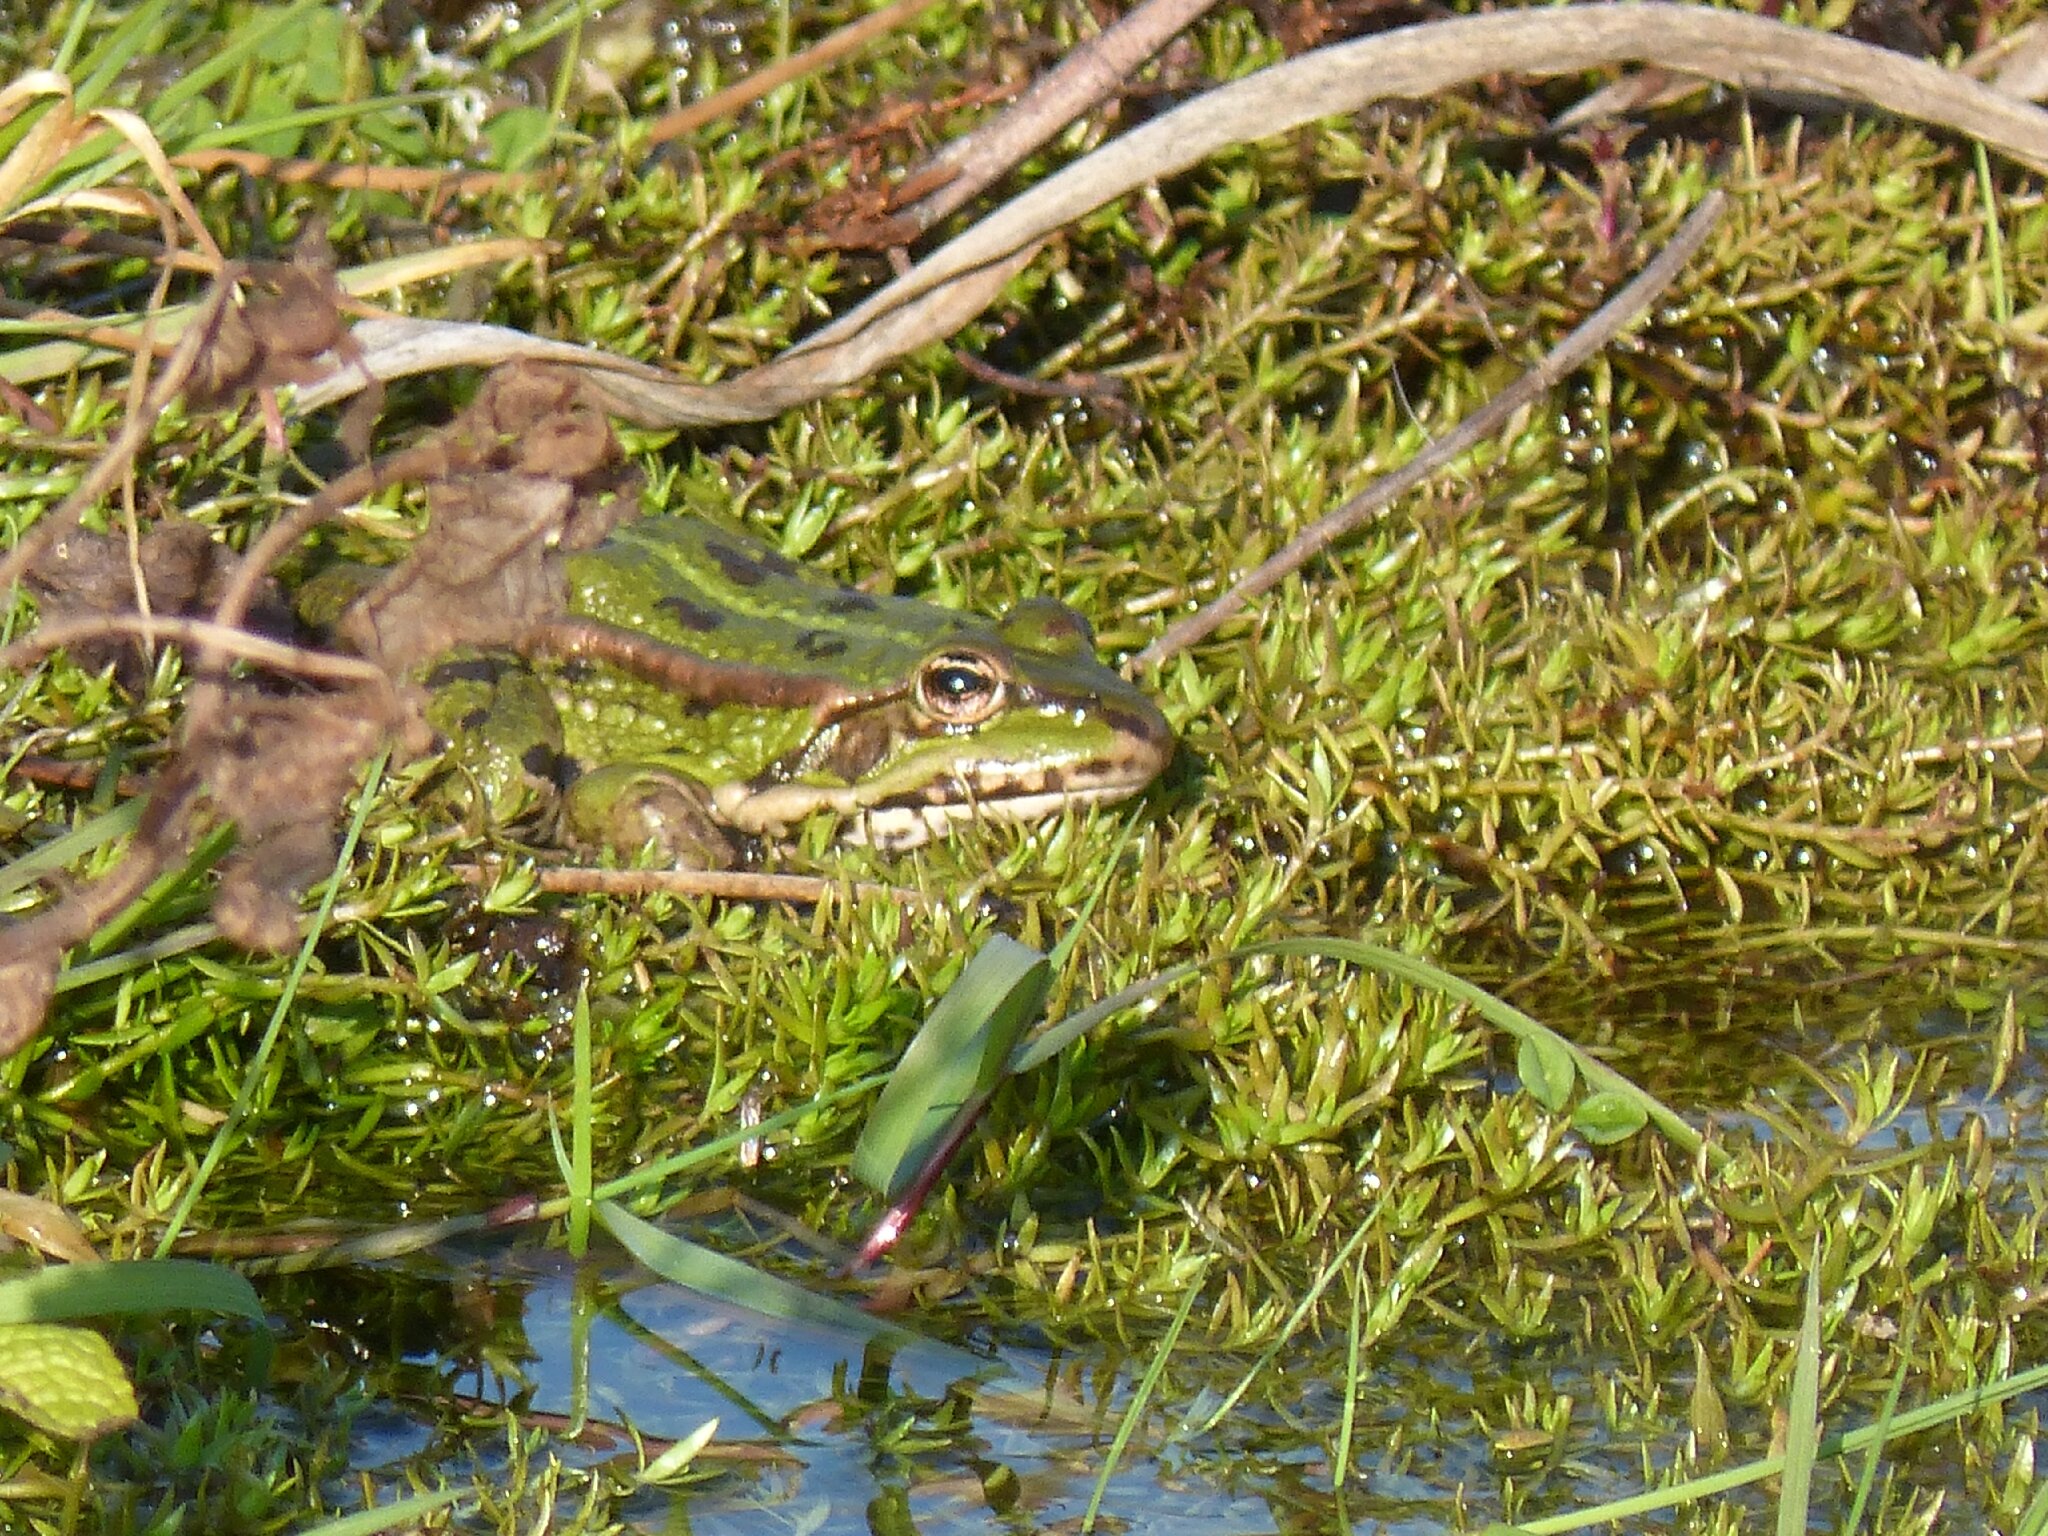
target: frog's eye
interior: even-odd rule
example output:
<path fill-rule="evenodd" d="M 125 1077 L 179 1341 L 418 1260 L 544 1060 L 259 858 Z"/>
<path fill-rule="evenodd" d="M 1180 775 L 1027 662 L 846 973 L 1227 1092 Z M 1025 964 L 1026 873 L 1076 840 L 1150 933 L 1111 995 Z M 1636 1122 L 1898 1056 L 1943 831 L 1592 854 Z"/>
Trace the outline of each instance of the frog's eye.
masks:
<path fill-rule="evenodd" d="M 947 725 L 975 725 L 995 714 L 1003 703 L 1005 688 L 1003 675 L 988 657 L 970 651 L 940 652 L 925 663 L 916 680 L 917 704 L 926 714 Z"/>

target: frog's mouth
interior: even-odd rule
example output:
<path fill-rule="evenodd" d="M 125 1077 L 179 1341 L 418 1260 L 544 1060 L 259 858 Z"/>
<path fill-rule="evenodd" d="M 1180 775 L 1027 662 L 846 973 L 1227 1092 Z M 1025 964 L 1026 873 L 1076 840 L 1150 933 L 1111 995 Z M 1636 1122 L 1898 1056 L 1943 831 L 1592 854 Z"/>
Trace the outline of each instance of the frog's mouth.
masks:
<path fill-rule="evenodd" d="M 1057 762 L 1014 763 L 969 759 L 913 788 L 903 789 L 886 781 L 840 785 L 800 782 L 723 784 L 712 789 L 713 801 L 720 818 L 745 834 L 777 836 L 815 811 L 830 810 L 844 818 L 843 839 L 889 851 L 913 849 L 970 821 L 1027 822 L 1050 818 L 1066 809 L 1121 801 L 1139 792 L 1159 775 L 1172 751 L 1171 735 L 1131 739 L 1097 755 L 1070 755 Z"/>

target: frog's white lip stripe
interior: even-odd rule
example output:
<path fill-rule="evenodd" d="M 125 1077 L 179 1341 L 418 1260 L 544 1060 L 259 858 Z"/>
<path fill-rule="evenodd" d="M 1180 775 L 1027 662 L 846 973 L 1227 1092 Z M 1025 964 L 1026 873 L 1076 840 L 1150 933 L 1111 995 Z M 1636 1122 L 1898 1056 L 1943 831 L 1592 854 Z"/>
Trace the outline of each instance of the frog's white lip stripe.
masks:
<path fill-rule="evenodd" d="M 892 851 L 913 849 L 967 821 L 1019 822 L 1046 819 L 1066 808 L 1123 800 L 1145 786 L 1153 776 L 1149 773 L 1040 793 L 991 795 L 976 799 L 924 804 L 863 805 L 859 787 L 832 788 L 794 784 L 755 789 L 741 782 L 715 786 L 712 799 L 721 820 L 749 835 L 778 835 L 816 810 L 829 809 L 847 819 L 841 835 L 846 841 Z"/>
<path fill-rule="evenodd" d="M 944 836 L 961 823 L 976 820 L 1024 823 L 1049 818 L 1066 808 L 1126 799 L 1134 790 L 1128 786 L 1105 786 L 1057 794 L 1023 795 L 981 802 L 879 808 L 856 814 L 842 835 L 846 841 L 889 851 L 913 849 L 934 838 Z"/>

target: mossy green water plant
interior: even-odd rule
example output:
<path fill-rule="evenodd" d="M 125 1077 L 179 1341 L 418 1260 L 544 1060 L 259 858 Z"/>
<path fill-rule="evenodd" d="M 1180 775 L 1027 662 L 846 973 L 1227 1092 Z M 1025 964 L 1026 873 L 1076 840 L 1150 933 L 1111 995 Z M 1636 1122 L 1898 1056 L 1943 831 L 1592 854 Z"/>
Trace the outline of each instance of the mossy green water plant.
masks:
<path fill-rule="evenodd" d="M 1236 148 L 1067 230 L 956 345 L 1070 394 L 1013 392 L 929 348 L 853 392 L 735 431 L 629 435 L 669 508 L 728 510 L 835 575 L 982 609 L 1054 594 L 1124 654 L 1499 389 L 1654 251 L 1710 186 L 1733 207 L 1679 289 L 1538 411 L 1152 676 L 1184 752 L 1144 803 L 1023 832 L 986 828 L 901 860 L 828 846 L 816 828 L 776 858 L 850 883 L 814 909 L 548 894 L 528 850 L 433 814 L 406 776 L 364 803 L 361 842 L 303 959 L 271 962 L 201 941 L 211 853 L 197 855 L 69 974 L 50 1032 L 0 1070 L 9 1182 L 56 1197 L 114 1252 L 147 1253 L 172 1229 L 221 1251 L 350 1237 L 350 1268 L 264 1280 L 289 1374 L 269 1398 L 420 1424 L 420 1443 L 354 1477 L 347 1443 L 257 1405 L 210 1350 L 179 1337 L 137 1359 L 143 1420 L 84 1461 L 16 1429 L 0 1437 L 11 1519 L 56 1528 L 169 1529 L 149 1479 L 238 1498 L 276 1529 L 443 1481 L 473 1500 L 469 1529 L 598 1528 L 672 1497 L 705 1525 L 792 1493 L 710 1453 L 661 1496 L 549 1429 L 546 1370 L 511 1339 L 525 1290 L 448 1276 L 412 1240 L 487 1245 L 504 1202 L 566 1214 L 550 1125 L 587 1140 L 590 1192 L 815 1287 L 877 1212 L 843 1177 L 887 1070 L 990 935 L 1049 950 L 1102 890 L 1047 1003 L 1057 1020 L 1124 993 L 1129 1009 L 1024 1064 L 902 1243 L 882 1290 L 923 1301 L 898 1323 L 1024 1363 L 1107 1445 L 1145 1382 L 1100 1513 L 1135 1523 L 1198 1484 L 1223 1528 L 1566 1527 L 1651 1518 L 1607 1499 L 1710 1477 L 1659 1517 L 1675 1530 L 1765 1530 L 1798 1504 L 1770 1460 L 1776 1412 L 1806 1447 L 1809 1518 L 1881 1532 L 2039 1528 L 2035 1392 L 1999 1396 L 2041 1359 L 2041 723 L 2038 338 L 2044 255 L 2039 181 L 1950 137 L 1798 102 L 1698 100 L 1621 135 L 1551 136 L 1546 115 L 1585 90 L 1502 81 Z M 899 166 L 1095 21 L 1057 5 L 1005 17 L 941 7 L 879 50 L 662 155 L 595 103 L 484 142 L 477 164 L 556 166 L 546 191 L 506 187 L 447 202 L 214 173 L 188 183 L 208 227 L 276 245 L 323 217 L 349 267 L 454 233 L 545 239 L 547 256 L 397 301 L 616 347 L 702 377 L 758 364 L 884 276 L 879 254 L 821 249 L 807 212 L 867 144 Z M 251 11 L 167 5 L 8 16 L 9 69 L 66 68 L 85 103 L 148 105 L 151 51 L 188 65 L 181 111 L 232 111 L 294 153 L 422 165 L 467 153 L 453 97 L 422 100 L 400 50 L 345 29 L 353 75 L 247 49 L 207 76 Z M 0 806 L 15 911 L 47 867 L 90 873 L 119 777 L 158 754 L 188 685 L 172 664 L 128 688 L 61 656 L 5 686 L 0 741 L 85 762 L 104 793 L 10 780 Z M 804 1418 L 868 1426 L 876 1484 L 818 1507 L 850 1527 L 868 1498 L 940 1525 L 941 1473 L 1011 1458 L 1026 1515 L 1080 1518 L 1103 1467 L 1095 1449 L 1016 1450 L 997 1397 L 939 1406 L 866 1379 Z M 267 454 L 262 424 L 169 416 L 140 494 L 144 516 L 195 512 L 239 541 L 303 482 Z M 0 429 L 10 535 L 74 483 L 81 441 L 121 418 L 120 390 L 89 373 L 45 378 Z M 505 1401 L 480 1405 L 320 1299 L 385 1278 L 435 1317 L 440 1358 L 491 1361 Z M 143 307 L 146 263 L 7 254 L 6 296 L 109 316 Z M 1259 16 L 1204 20 L 1144 80 L 1124 116 L 1281 55 Z M 1427 960 L 1568 1041 L 1537 1045 L 1480 1001 L 1260 944 L 1335 939 Z M 777 53 L 778 18 L 751 12 L 697 38 L 697 84 Z M 1669 1108 L 1709 1149 L 1585 1112 L 1605 1072 Z M 418 526 L 417 508 L 380 503 L 321 537 L 351 557 Z M 687 1202 L 729 1185 L 820 1236 L 819 1247 Z M 446 414 L 459 384 L 398 387 L 383 430 L 398 437 Z M 1929 12 L 1956 49 L 2035 15 Z M 1886 1421 L 1897 1438 L 1874 1470 L 1827 1439 Z M 1116 126 L 1100 114 L 1019 172 L 1037 178 Z M 671 81 L 655 67 L 620 82 L 632 114 L 661 111 Z M 337 452 L 322 419 L 288 429 L 303 463 L 324 472 Z M 854 877 L 919 890 L 916 906 L 850 889 Z M 841 18 L 789 12 L 795 42 Z M 990 1475 L 959 1523 L 1002 1505 Z"/>

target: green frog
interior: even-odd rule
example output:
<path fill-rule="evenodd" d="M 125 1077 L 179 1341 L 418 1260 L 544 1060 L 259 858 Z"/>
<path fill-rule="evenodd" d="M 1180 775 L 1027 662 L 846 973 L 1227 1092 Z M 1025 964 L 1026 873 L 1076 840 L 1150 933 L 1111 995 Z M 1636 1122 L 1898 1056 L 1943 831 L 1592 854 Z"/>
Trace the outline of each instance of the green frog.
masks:
<path fill-rule="evenodd" d="M 463 767 L 500 817 L 546 811 L 570 843 L 655 852 L 677 867 L 715 867 L 732 861 L 731 833 L 775 839 L 817 811 L 837 814 L 842 837 L 889 849 L 910 849 L 970 818 L 1025 820 L 1133 795 L 1159 774 L 1175 746 L 1170 727 L 1152 700 L 1095 658 L 1093 636 L 1079 614 L 1045 599 L 1024 602 L 996 621 L 903 598 L 875 596 L 828 582 L 729 526 L 703 517 L 647 516 L 616 529 L 599 545 L 561 556 L 567 582 L 566 611 L 535 626 L 519 655 L 457 652 L 429 671 L 430 720 L 455 743 Z"/>

